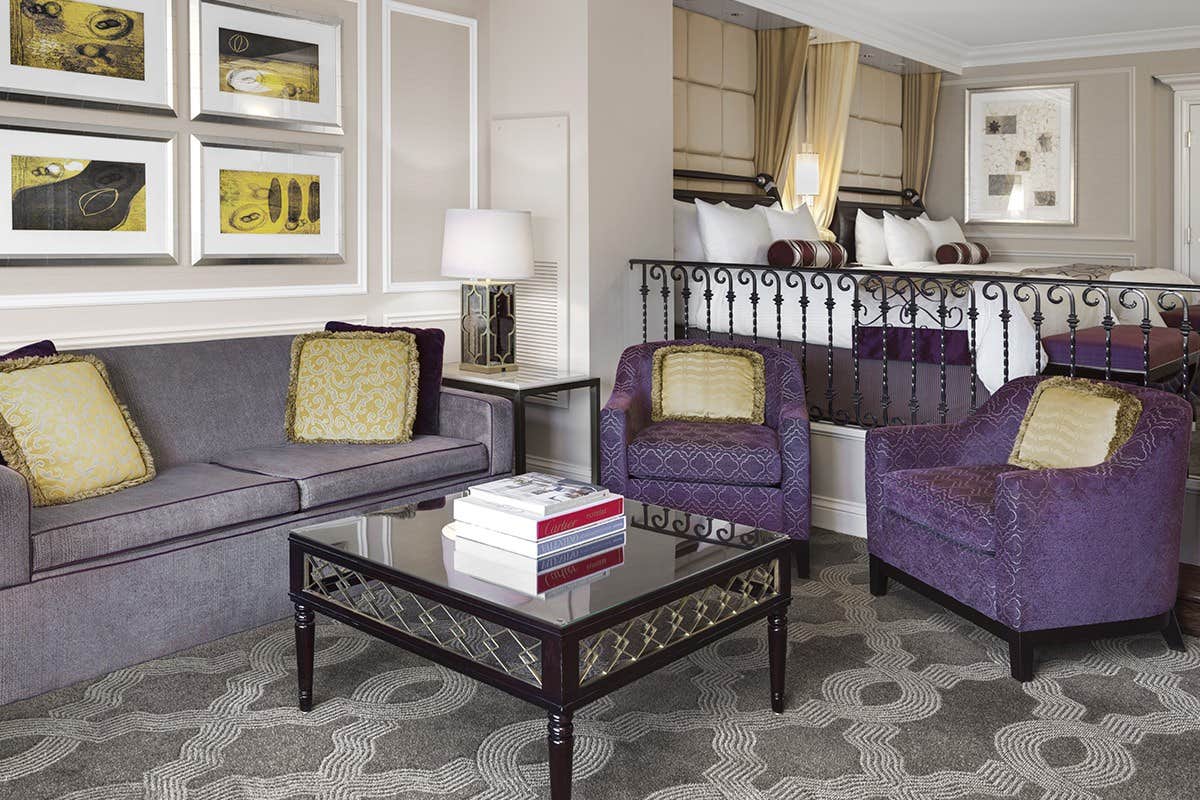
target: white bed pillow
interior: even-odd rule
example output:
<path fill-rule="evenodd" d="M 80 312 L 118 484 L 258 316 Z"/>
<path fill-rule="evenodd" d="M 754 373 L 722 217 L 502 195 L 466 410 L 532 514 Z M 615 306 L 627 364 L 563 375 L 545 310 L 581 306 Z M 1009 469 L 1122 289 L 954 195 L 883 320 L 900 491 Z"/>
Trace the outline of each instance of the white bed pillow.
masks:
<path fill-rule="evenodd" d="M 807 204 L 803 204 L 793 212 L 788 212 L 773 207 L 757 206 L 757 210 L 766 218 L 773 241 L 786 240 L 794 240 L 815 241 L 819 239 L 818 230 Z"/>
<path fill-rule="evenodd" d="M 916 219 L 917 223 L 922 226 L 931 241 L 934 253 L 942 244 L 965 242 L 968 241 L 957 220 L 952 217 L 942 220 L 933 220 L 926 213 Z"/>
<path fill-rule="evenodd" d="M 884 239 L 889 263 L 895 266 L 904 266 L 920 262 L 937 261 L 934 257 L 934 249 L 929 235 L 921 224 L 915 220 L 898 217 L 885 211 L 883 221 Z"/>
<path fill-rule="evenodd" d="M 705 255 L 700 235 L 698 219 L 698 212 L 695 204 L 682 201 L 674 200 L 674 258 L 679 261 L 700 262 L 704 261 Z"/>
<path fill-rule="evenodd" d="M 860 208 L 856 213 L 855 226 L 855 259 L 859 264 L 868 265 L 885 265 L 889 263 L 884 234 L 883 220 L 867 214 Z"/>
<path fill-rule="evenodd" d="M 753 209 L 742 209 L 731 206 L 716 206 L 697 200 L 695 205 L 697 210 L 700 235 L 706 261 L 716 263 L 737 263 L 766 264 L 768 251 L 772 241 L 770 228 L 764 215 Z"/>

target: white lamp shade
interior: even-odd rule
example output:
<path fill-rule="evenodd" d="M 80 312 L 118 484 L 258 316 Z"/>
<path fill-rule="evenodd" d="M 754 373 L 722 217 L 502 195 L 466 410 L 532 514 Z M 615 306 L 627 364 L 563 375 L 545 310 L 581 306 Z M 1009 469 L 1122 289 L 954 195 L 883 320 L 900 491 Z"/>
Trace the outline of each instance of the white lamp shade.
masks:
<path fill-rule="evenodd" d="M 488 279 L 507 281 L 534 277 L 534 267 L 532 223 L 531 213 L 527 211 L 484 209 L 446 209 L 445 218 L 441 275 L 448 277 Z"/>
<path fill-rule="evenodd" d="M 794 192 L 797 197 L 817 196 L 820 192 L 819 155 L 815 153 L 796 153 L 793 180 Z"/>

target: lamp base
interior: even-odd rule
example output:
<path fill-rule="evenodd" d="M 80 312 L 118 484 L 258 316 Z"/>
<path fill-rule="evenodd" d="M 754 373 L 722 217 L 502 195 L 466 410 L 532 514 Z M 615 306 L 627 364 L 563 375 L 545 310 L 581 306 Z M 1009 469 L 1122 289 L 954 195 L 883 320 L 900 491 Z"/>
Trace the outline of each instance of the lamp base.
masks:
<path fill-rule="evenodd" d="M 515 356 L 515 285 L 510 282 L 498 282 L 481 280 L 462 283 L 461 368 L 467 371 L 483 373 L 497 373 L 515 371 L 517 367 Z"/>

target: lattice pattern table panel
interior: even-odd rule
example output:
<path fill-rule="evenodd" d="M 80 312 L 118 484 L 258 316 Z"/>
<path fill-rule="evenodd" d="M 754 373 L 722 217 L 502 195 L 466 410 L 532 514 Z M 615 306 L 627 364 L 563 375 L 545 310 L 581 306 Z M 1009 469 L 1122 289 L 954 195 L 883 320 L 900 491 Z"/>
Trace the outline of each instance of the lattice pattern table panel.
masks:
<path fill-rule="evenodd" d="M 524 682 L 540 687 L 542 670 L 541 641 L 537 638 L 476 617 L 466 612 L 449 607 L 312 555 L 306 555 L 304 590 L 394 629 L 458 654 Z"/>
<path fill-rule="evenodd" d="M 629 620 L 598 632 L 581 640 L 579 655 L 580 685 L 590 683 L 634 664 L 653 653 L 685 640 L 717 624 L 737 616 L 779 595 L 778 562 L 753 567 L 722 584 L 712 585 Z"/>

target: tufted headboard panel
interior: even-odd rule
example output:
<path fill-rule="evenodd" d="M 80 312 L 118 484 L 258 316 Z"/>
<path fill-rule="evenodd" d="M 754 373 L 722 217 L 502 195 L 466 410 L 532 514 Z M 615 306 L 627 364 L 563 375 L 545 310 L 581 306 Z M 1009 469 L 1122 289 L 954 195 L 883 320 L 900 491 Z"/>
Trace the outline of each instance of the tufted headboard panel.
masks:
<path fill-rule="evenodd" d="M 846 186 L 899 191 L 902 187 L 902 118 L 903 84 L 901 75 L 861 64 L 858 69 L 846 138 L 841 185 Z M 900 202 L 898 197 L 870 197 L 870 202 L 887 204 Z M 867 197 L 847 195 L 849 199 L 867 201 Z"/>
<path fill-rule="evenodd" d="M 674 169 L 754 176 L 755 118 L 754 102 L 757 68 L 757 44 L 754 30 L 675 7 L 673 11 L 674 59 Z M 676 181 L 676 188 L 703 191 L 741 192 L 754 190 L 753 185 L 733 183 L 724 184 L 687 179 Z"/>

